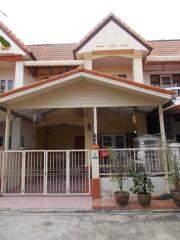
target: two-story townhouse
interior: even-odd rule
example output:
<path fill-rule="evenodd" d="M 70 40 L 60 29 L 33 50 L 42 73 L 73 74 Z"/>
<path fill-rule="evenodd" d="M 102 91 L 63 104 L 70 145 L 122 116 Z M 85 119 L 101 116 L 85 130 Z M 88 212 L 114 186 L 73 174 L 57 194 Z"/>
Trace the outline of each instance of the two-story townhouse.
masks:
<path fill-rule="evenodd" d="M 135 136 L 140 136 L 148 133 L 159 135 L 162 141 L 162 145 L 166 146 L 166 139 L 164 123 L 164 114 L 168 120 L 166 127 L 168 138 L 179 138 L 180 132 L 178 124 L 179 119 L 178 108 L 178 98 L 172 89 L 176 91 L 179 97 L 180 77 L 180 40 L 156 41 L 146 41 L 121 20 L 111 13 L 103 20 L 77 44 L 58 44 L 24 45 L 4 24 L 0 22 L 0 36 L 11 44 L 8 48 L 1 44 L 0 55 L 0 87 L 1 91 L 0 98 L 1 109 L 0 134 L 0 143 L 3 149 L 25 149 L 29 150 L 38 149 L 48 150 L 89 149 L 92 143 L 99 143 L 100 147 L 129 148 L 133 147 L 133 140 Z M 27 191 L 31 191 L 32 186 L 28 185 Z M 64 169 L 62 161 L 58 166 Z M 31 161 L 30 165 L 37 164 Z M 63 154 L 60 159 L 65 159 Z"/>

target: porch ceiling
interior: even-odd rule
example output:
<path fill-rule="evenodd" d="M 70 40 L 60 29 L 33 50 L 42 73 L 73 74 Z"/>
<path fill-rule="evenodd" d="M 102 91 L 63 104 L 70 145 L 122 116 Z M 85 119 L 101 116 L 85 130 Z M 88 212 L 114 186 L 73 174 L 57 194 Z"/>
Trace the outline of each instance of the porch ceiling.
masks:
<path fill-rule="evenodd" d="M 81 69 L 77 69 L 70 72 L 35 83 L 0 95 L 0 103 L 12 109 L 40 109 L 61 108 L 96 107 L 142 106 L 155 106 L 166 103 L 171 99 L 173 92 L 160 89 L 149 86 L 109 75 L 93 71 Z"/>

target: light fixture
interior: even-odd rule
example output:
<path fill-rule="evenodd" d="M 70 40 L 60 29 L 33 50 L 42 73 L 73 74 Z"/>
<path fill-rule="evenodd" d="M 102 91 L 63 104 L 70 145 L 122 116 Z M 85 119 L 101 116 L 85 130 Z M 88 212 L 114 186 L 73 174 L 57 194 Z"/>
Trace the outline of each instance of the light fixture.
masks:
<path fill-rule="evenodd" d="M 87 130 L 90 131 L 91 131 L 91 124 L 89 122 L 87 125 Z"/>

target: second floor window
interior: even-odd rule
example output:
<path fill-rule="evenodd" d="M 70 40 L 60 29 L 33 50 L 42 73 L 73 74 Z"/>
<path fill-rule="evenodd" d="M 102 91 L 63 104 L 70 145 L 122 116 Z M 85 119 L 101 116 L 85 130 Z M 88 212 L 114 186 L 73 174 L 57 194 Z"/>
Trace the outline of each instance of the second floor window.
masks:
<path fill-rule="evenodd" d="M 156 87 L 167 88 L 176 87 L 180 87 L 180 74 L 175 74 L 171 75 L 151 75 L 150 77 L 151 85 L 155 86 Z"/>
<path fill-rule="evenodd" d="M 0 80 L 0 91 L 1 93 L 4 92 L 11 90 L 14 88 L 14 81 L 12 80 Z"/>

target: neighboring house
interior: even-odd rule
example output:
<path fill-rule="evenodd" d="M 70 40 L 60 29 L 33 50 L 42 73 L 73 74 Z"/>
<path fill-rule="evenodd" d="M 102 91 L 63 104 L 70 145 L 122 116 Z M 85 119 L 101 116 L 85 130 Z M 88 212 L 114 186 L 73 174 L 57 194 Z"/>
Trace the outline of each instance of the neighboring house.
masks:
<path fill-rule="evenodd" d="M 179 112 L 180 105 L 180 40 L 168 40 L 146 41 L 138 34 L 113 14 L 110 14 L 104 19 L 78 43 L 64 44 L 24 45 L 4 24 L 0 22 L 0 35 L 10 43 L 10 47 L 0 47 L 0 102 L 1 106 L 0 137 L 0 144 L 5 150 L 12 149 L 37 149 L 56 150 L 79 149 L 89 149 L 92 143 L 99 143 L 101 148 L 112 146 L 116 148 L 132 148 L 134 136 L 140 136 L 148 133 L 160 135 L 164 146 L 166 141 L 163 116 L 163 108 L 165 108 L 165 117 L 168 121 L 166 132 L 168 139 L 180 139 L 180 130 L 179 126 L 180 116 Z"/>

